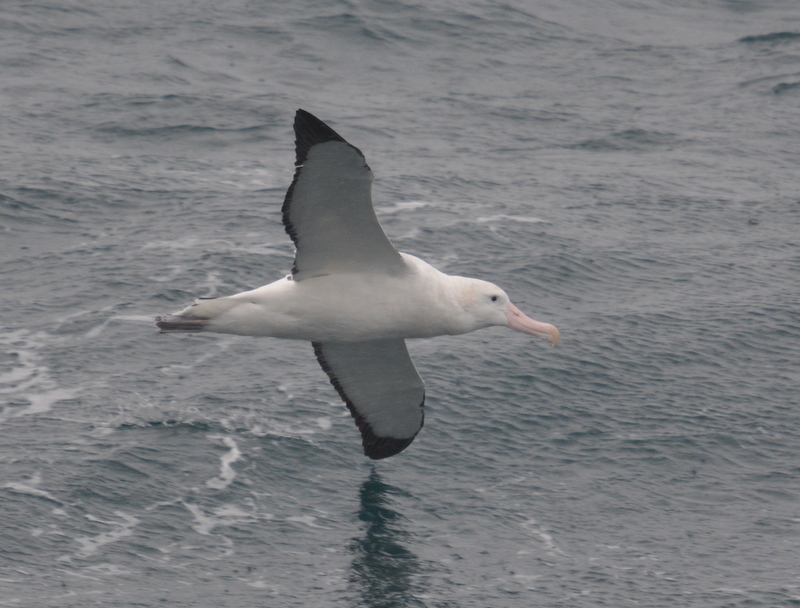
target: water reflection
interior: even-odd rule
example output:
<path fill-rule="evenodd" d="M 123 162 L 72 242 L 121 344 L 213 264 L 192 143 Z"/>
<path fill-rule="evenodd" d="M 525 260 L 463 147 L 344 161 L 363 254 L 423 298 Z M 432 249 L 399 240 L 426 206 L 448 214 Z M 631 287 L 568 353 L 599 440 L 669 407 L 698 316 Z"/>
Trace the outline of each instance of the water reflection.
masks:
<path fill-rule="evenodd" d="M 403 529 L 404 517 L 390 507 L 390 496 L 404 493 L 401 489 L 385 484 L 375 468 L 361 486 L 359 517 L 366 525 L 363 536 L 354 540 L 350 547 L 353 554 L 350 580 L 361 599 L 361 604 L 370 608 L 395 608 L 424 605 L 413 596 L 421 591 L 414 580 L 421 570 L 416 555 L 401 543 L 410 535 Z"/>

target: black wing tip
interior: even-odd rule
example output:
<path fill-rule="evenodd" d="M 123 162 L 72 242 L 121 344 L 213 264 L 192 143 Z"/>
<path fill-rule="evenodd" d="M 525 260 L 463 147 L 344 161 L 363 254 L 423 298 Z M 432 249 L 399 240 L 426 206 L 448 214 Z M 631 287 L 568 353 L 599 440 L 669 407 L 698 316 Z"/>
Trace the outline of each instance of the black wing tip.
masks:
<path fill-rule="evenodd" d="M 377 435 L 369 424 L 350 401 L 325 358 L 322 348 L 322 344 L 318 342 L 312 342 L 313 349 L 320 365 L 328 376 L 331 383 L 347 407 L 362 437 L 362 443 L 364 454 L 372 460 L 384 459 L 395 455 L 406 449 L 413 441 L 424 425 L 424 409 L 425 397 L 424 392 L 420 406 L 422 417 L 419 429 L 414 435 L 409 438 L 382 437 Z"/>
<path fill-rule="evenodd" d="M 282 208 L 282 220 L 287 233 L 297 248 L 298 242 L 297 234 L 290 220 L 290 210 L 295 187 L 300 175 L 303 163 L 307 160 L 310 149 L 316 145 L 333 141 L 345 143 L 354 150 L 365 160 L 364 154 L 357 148 L 348 142 L 328 125 L 312 114 L 302 109 L 297 109 L 294 122 L 296 160 L 295 164 L 296 168 L 293 180 L 287 191 Z M 296 274 L 296 267 L 293 267 L 292 273 Z"/>
<path fill-rule="evenodd" d="M 412 443 L 416 435 L 406 439 L 385 438 L 379 437 L 374 434 L 369 426 L 365 424 L 366 429 L 361 429 L 363 439 L 363 443 L 364 454 L 372 460 L 378 460 L 387 458 L 395 455 L 401 452 Z M 365 431 L 365 430 L 369 432 L 369 437 Z"/>
<path fill-rule="evenodd" d="M 419 431 L 409 438 L 404 438 L 382 437 L 377 435 L 366 421 L 361 414 L 356 411 L 349 401 L 345 402 L 362 436 L 362 446 L 365 455 L 373 460 L 378 460 L 387 458 L 398 454 L 407 448 L 414 440 Z M 424 395 L 421 405 L 423 419 L 420 425 L 420 431 L 424 423 Z"/>
<path fill-rule="evenodd" d="M 312 114 L 302 109 L 298 109 L 295 115 L 294 126 L 294 130 L 296 138 L 296 164 L 299 165 L 307 158 L 309 150 L 315 145 L 332 141 L 336 141 L 348 143 L 345 139 L 324 122 Z"/>

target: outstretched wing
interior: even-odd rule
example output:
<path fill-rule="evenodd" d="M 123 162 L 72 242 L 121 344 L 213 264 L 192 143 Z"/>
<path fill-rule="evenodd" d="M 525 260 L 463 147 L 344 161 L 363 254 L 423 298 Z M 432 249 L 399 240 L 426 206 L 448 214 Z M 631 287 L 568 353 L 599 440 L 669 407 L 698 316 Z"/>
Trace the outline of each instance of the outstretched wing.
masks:
<path fill-rule="evenodd" d="M 382 459 L 399 453 L 409 445 L 422 427 L 424 420 L 424 383 L 418 374 L 403 339 L 383 339 L 357 342 L 313 342 L 314 350 L 320 364 L 353 416 L 362 436 L 364 452 L 370 459 Z"/>
<path fill-rule="evenodd" d="M 293 182 L 286 195 L 282 210 L 284 226 L 296 246 L 296 255 L 292 273 L 295 281 L 315 276 L 348 272 L 381 272 L 393 274 L 405 272 L 405 265 L 400 256 L 383 231 L 375 214 L 371 198 L 372 173 L 361 152 L 346 141 L 327 125 L 303 109 L 297 111 L 294 124 L 296 139 L 296 169 Z"/>

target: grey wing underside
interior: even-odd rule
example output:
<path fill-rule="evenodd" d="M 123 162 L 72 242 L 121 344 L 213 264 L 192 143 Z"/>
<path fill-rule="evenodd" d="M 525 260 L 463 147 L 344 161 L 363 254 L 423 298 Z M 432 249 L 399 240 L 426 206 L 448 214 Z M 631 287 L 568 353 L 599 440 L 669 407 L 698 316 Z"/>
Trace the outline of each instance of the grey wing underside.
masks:
<path fill-rule="evenodd" d="M 282 209 L 284 226 L 295 244 L 296 254 L 292 272 L 294 280 L 301 280 L 315 276 L 348 272 L 379 272 L 393 274 L 405 272 L 405 265 L 400 256 L 383 231 L 374 212 L 371 196 L 372 173 L 362 153 L 324 123 L 304 110 L 297 110 L 294 126 L 296 138 L 296 169 L 293 182 L 288 191 Z"/>
<path fill-rule="evenodd" d="M 381 459 L 397 454 L 409 446 L 424 424 L 424 383 L 418 374 L 403 339 L 383 339 L 357 342 L 314 342 L 313 346 L 319 362 L 350 411 L 361 434 L 365 455 L 373 459 Z"/>
<path fill-rule="evenodd" d="M 373 273 L 400 274 L 407 271 L 406 265 L 383 231 L 374 212 L 371 196 L 372 173 L 362 153 L 324 123 L 304 110 L 297 110 L 294 126 L 296 138 L 296 171 L 282 208 L 284 226 L 296 246 L 293 279 L 299 281 L 313 277 L 340 273 Z M 419 376 L 402 339 L 383 339 L 355 342 L 312 342 L 318 361 L 350 411 L 362 436 L 364 453 L 373 460 L 395 455 L 410 445 L 424 423 L 424 384 Z"/>

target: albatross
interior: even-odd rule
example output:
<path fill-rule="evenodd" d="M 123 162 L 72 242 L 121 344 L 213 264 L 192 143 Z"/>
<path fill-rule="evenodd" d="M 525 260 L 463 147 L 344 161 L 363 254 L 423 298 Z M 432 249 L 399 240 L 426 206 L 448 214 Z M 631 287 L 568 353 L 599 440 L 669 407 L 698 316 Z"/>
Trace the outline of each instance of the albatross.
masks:
<path fill-rule="evenodd" d="M 371 197 L 372 172 L 363 153 L 318 118 L 300 108 L 295 114 L 296 158 L 294 178 L 282 206 L 283 225 L 297 250 L 290 275 L 267 285 L 230 296 L 199 299 L 180 312 L 155 317 L 159 332 L 210 332 L 311 341 L 318 362 L 351 413 L 360 432 L 365 455 L 373 460 L 394 456 L 409 446 L 423 426 L 425 387 L 407 350 L 406 339 L 463 334 L 491 326 L 503 326 L 557 343 L 560 335 L 555 326 L 530 319 L 512 304 L 504 291 L 488 281 L 444 274 L 417 257 L 397 251 L 384 232 L 375 213 Z"/>

